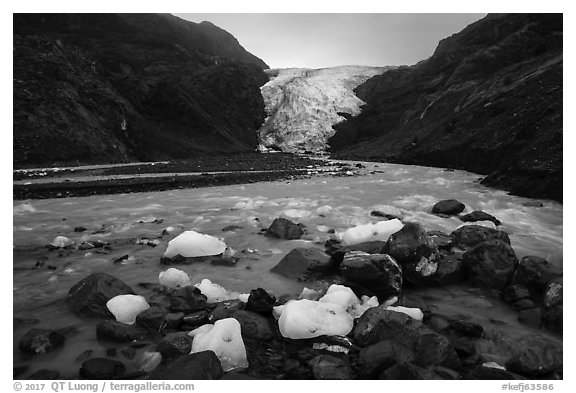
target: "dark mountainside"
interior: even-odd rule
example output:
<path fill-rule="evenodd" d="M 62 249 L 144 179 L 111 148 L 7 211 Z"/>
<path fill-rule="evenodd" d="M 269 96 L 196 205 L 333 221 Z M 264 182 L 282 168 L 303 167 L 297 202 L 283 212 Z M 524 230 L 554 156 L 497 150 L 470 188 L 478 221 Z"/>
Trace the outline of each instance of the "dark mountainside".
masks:
<path fill-rule="evenodd" d="M 14 136 L 13 163 L 15 167 L 58 164 L 103 163 L 193 157 L 209 153 L 231 153 L 253 151 L 257 145 L 256 131 L 265 118 L 264 106 L 259 87 L 268 80 L 262 69 L 269 68 L 262 60 L 245 51 L 232 35 L 208 22 L 195 24 L 170 15 L 150 14 L 15 14 L 13 44 L 14 64 Z"/>
<path fill-rule="evenodd" d="M 356 89 L 357 95 L 367 103 L 361 114 L 336 126 L 337 133 L 329 142 L 337 158 L 363 159 L 463 169 L 487 175 L 482 184 L 505 189 L 523 196 L 562 200 L 562 140 L 563 22 L 561 14 L 509 14 L 505 15 L 490 15 L 452 36 L 441 41 L 432 57 L 411 67 L 404 66 L 372 78 Z"/>

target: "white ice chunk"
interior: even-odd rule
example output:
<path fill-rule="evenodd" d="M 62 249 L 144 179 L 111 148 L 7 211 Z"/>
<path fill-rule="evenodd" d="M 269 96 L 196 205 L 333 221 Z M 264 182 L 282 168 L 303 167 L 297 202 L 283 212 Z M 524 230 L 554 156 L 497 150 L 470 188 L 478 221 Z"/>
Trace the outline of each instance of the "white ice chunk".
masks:
<path fill-rule="evenodd" d="M 323 225 L 318 225 L 317 228 L 318 231 L 321 232 L 328 232 L 331 228 L 329 226 Z"/>
<path fill-rule="evenodd" d="M 320 207 L 315 211 L 320 215 L 325 215 L 331 212 L 333 209 L 332 207 L 328 205 L 325 205 Z"/>
<path fill-rule="evenodd" d="M 52 246 L 62 248 L 68 247 L 74 245 L 74 242 L 68 238 L 64 236 L 57 236 L 53 241 L 51 244 Z"/>
<path fill-rule="evenodd" d="M 250 294 L 241 294 L 238 296 L 238 300 L 239 300 L 244 303 L 247 303 L 249 298 Z"/>
<path fill-rule="evenodd" d="M 132 325 L 135 321 L 138 314 L 150 308 L 150 307 L 146 300 L 143 296 L 127 294 L 128 295 L 119 295 L 114 297 L 107 302 L 106 305 L 108 309 L 115 317 L 118 322 L 125 324 Z"/>
<path fill-rule="evenodd" d="M 299 209 L 289 209 L 282 212 L 282 214 L 286 217 L 294 219 L 301 218 L 305 218 L 311 215 L 311 212 L 307 210 Z"/>
<path fill-rule="evenodd" d="M 169 242 L 164 256 L 170 258 L 179 255 L 186 257 L 197 257 L 217 255 L 222 254 L 226 248 L 226 244 L 222 241 L 212 236 L 203 234 L 193 231 L 186 231 L 181 234 Z"/>
<path fill-rule="evenodd" d="M 320 295 L 319 291 L 318 291 L 305 287 L 302 291 L 298 298 L 299 300 L 304 299 L 313 300 L 317 300 L 320 296 L 318 295 Z"/>
<path fill-rule="evenodd" d="M 212 350 L 220 360 L 224 373 L 237 368 L 244 368 L 248 367 L 248 363 L 244 343 L 242 339 L 240 322 L 233 318 L 227 318 L 216 321 L 215 324 L 206 324 L 190 332 L 189 335 L 194 337 L 191 353 L 201 352 L 207 350 Z"/>
<path fill-rule="evenodd" d="M 162 356 L 160 352 L 151 352 L 145 351 L 142 356 L 140 363 L 139 370 L 146 372 L 149 372 L 153 370 L 160 364 L 162 360 Z"/>
<path fill-rule="evenodd" d="M 397 219 L 386 221 L 381 221 L 375 224 L 366 224 L 353 227 L 343 232 L 341 236 L 344 246 L 354 245 L 365 242 L 378 240 L 383 241 L 387 241 L 392 234 L 402 229 L 403 225 L 401 221 Z"/>
<path fill-rule="evenodd" d="M 486 362 L 482 364 L 482 367 L 494 368 L 502 370 L 506 370 L 505 367 L 495 362 Z"/>
<path fill-rule="evenodd" d="M 353 329 L 353 317 L 344 309 L 337 304 L 318 302 L 304 299 L 289 301 L 282 310 L 278 322 L 280 331 L 283 337 L 294 339 L 304 339 L 316 337 L 323 335 L 338 335 L 345 336 Z"/>
<path fill-rule="evenodd" d="M 234 299 L 238 299 L 240 294 L 235 292 L 228 291 L 220 285 L 213 283 L 208 279 L 204 279 L 199 283 L 194 285 L 207 297 L 207 301 L 211 303 Z"/>
<path fill-rule="evenodd" d="M 389 306 L 388 305 L 387 310 L 403 313 L 413 318 L 414 319 L 421 321 L 423 319 L 423 315 L 422 311 L 418 308 L 411 308 L 400 306 Z"/>
<path fill-rule="evenodd" d="M 471 224 L 486 227 L 492 229 L 498 229 L 494 222 L 486 220 L 480 220 L 482 221 L 470 222 L 464 223 L 458 226 L 456 229 L 460 228 L 464 226 L 471 225 Z"/>
<path fill-rule="evenodd" d="M 359 299 L 351 289 L 345 286 L 336 284 L 332 284 L 328 289 L 326 293 L 323 297 L 318 300 L 319 302 L 336 304 L 346 310 L 360 304 Z"/>
<path fill-rule="evenodd" d="M 159 274 L 159 283 L 169 288 L 183 287 L 191 284 L 189 275 L 185 272 L 181 270 L 174 268 L 170 268 L 164 271 Z"/>

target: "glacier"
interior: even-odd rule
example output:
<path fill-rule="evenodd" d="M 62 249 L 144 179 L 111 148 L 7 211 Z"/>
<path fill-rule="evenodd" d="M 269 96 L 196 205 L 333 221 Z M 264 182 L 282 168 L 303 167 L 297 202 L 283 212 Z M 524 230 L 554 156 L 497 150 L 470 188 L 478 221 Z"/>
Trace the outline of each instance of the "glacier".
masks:
<path fill-rule="evenodd" d="M 295 153 L 321 153 L 326 151 L 328 147 L 327 141 L 335 132 L 332 126 L 344 120 L 346 115 L 354 116 L 358 115 L 364 102 L 354 94 L 354 88 L 374 76 L 381 74 L 392 67 L 344 66 L 318 69 L 293 68 L 265 70 L 271 80 L 261 87 L 267 117 L 259 130 L 260 151 L 278 150 Z"/>

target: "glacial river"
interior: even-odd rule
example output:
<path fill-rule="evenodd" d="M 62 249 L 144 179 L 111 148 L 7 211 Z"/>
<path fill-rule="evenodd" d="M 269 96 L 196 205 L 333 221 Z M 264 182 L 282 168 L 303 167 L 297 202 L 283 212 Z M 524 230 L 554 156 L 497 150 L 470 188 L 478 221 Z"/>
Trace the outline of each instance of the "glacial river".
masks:
<path fill-rule="evenodd" d="M 374 210 L 398 214 L 405 220 L 419 222 L 428 230 L 439 230 L 448 234 L 464 223 L 457 218 L 441 218 L 429 213 L 433 205 L 440 199 L 457 199 L 466 205 L 466 212 L 482 210 L 497 217 L 502 223 L 500 228 L 508 233 L 519 260 L 526 255 L 542 256 L 558 266 L 563 265 L 563 205 L 543 200 L 544 207 L 525 206 L 530 200 L 485 187 L 475 182 L 479 176 L 473 173 L 404 165 L 366 163 L 358 176 L 333 177 L 324 175 L 307 179 L 145 193 L 108 195 L 78 198 L 14 201 L 13 219 L 13 292 L 14 296 L 13 313 L 15 318 L 34 318 L 40 321 L 34 325 L 19 321 L 14 327 L 14 364 L 27 364 L 29 368 L 23 377 L 40 368 L 58 369 L 65 377 L 76 378 L 80 362 L 77 358 L 87 349 L 93 350 L 93 356 L 105 356 L 110 344 L 98 343 L 95 334 L 96 321 L 75 317 L 63 302 L 70 287 L 91 272 L 105 272 L 120 278 L 143 295 L 147 294 L 137 283 L 158 282 L 158 274 L 167 267 L 158 264 L 168 242 L 180 231 L 190 229 L 222 238 L 241 260 L 233 267 L 198 264 L 177 267 L 187 272 L 195 284 L 206 277 L 230 290 L 247 293 L 252 289 L 261 287 L 276 294 L 296 296 L 303 288 L 314 284 L 291 281 L 269 271 L 290 250 L 297 247 L 322 247 L 332 227 L 337 233 L 355 225 L 377 221 L 369 213 Z M 425 299 L 433 310 L 448 315 L 477 320 L 481 323 L 510 331 L 518 338 L 540 333 L 517 322 L 517 313 L 488 294 L 462 286 L 419 290 L 418 295 Z M 38 356 L 31 360 L 22 358 L 18 350 L 18 339 L 32 327 L 67 328 L 67 340 L 63 349 L 51 354 Z M 289 241 L 270 239 L 259 233 L 280 215 L 306 225 L 308 233 L 304 239 Z M 113 243 L 109 254 L 97 254 L 93 250 L 49 251 L 43 247 L 60 234 L 78 243 L 92 239 L 99 239 Z M 166 227 L 176 228 L 175 234 L 162 236 L 157 248 L 135 243 L 138 238 L 158 238 Z M 500 348 L 493 348 L 487 343 L 484 352 L 492 353 L 496 361 L 503 355 Z M 130 370 L 138 367 L 138 355 L 133 361 L 124 360 Z M 242 227 L 233 231 L 221 231 L 230 224 Z M 129 257 L 119 264 L 112 262 L 125 254 Z M 73 232 L 79 225 L 88 229 L 83 232 Z M 33 269 L 40 258 L 45 266 Z"/>

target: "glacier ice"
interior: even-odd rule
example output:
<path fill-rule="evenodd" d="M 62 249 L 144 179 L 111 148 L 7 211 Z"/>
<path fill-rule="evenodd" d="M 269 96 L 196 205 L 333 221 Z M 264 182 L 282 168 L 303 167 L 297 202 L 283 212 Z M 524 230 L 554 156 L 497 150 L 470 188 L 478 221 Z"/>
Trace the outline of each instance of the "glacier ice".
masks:
<path fill-rule="evenodd" d="M 319 302 L 336 304 L 340 306 L 346 310 L 350 307 L 354 305 L 359 303 L 359 299 L 351 289 L 345 286 L 336 284 L 332 284 L 328 289 L 325 295 L 318 300 Z"/>
<path fill-rule="evenodd" d="M 417 320 L 422 321 L 423 317 L 423 315 L 422 311 L 418 308 L 412 308 L 400 306 L 388 306 L 387 309 L 391 311 L 403 313 Z"/>
<path fill-rule="evenodd" d="M 304 339 L 316 337 L 324 335 L 340 335 L 345 336 L 352 330 L 354 318 L 344 309 L 337 304 L 327 303 L 304 299 L 300 300 L 291 300 L 280 309 L 274 311 L 281 311 L 278 321 L 279 328 L 283 337 L 294 339 Z"/>
<path fill-rule="evenodd" d="M 74 242 L 68 238 L 64 236 L 58 236 L 52 241 L 51 245 L 54 247 L 62 248 L 69 247 L 74 245 Z"/>
<path fill-rule="evenodd" d="M 107 308 L 114 316 L 118 322 L 125 324 L 131 325 L 135 322 L 137 315 L 144 311 L 149 309 L 150 307 L 146 300 L 143 296 L 127 294 L 128 295 L 119 295 L 112 298 L 106 303 Z"/>
<path fill-rule="evenodd" d="M 218 255 L 223 253 L 226 248 L 226 244 L 222 241 L 212 236 L 203 234 L 191 230 L 184 232 L 169 242 L 166 250 L 164 254 L 165 257 L 171 258 L 177 255 L 180 255 L 184 257 L 197 257 Z"/>
<path fill-rule="evenodd" d="M 401 221 L 397 219 L 386 221 L 380 221 L 375 224 L 366 224 L 353 227 L 348 229 L 340 234 L 341 235 L 343 246 L 349 246 L 359 244 L 365 242 L 377 240 L 383 241 L 387 241 L 392 234 L 402 229 L 403 225 Z"/>
<path fill-rule="evenodd" d="M 248 367 L 246 351 L 243 340 L 242 340 L 240 323 L 235 318 L 227 318 L 216 321 L 214 324 L 206 324 L 188 333 L 193 339 L 191 353 L 201 352 L 207 350 L 213 351 L 219 359 L 222 367 L 225 372 L 238 368 L 244 368 Z"/>
<path fill-rule="evenodd" d="M 169 288 L 175 288 L 179 286 L 181 287 L 186 286 L 191 284 L 189 275 L 185 272 L 181 270 L 174 268 L 170 268 L 164 271 L 159 274 L 159 283 Z"/>
<path fill-rule="evenodd" d="M 207 301 L 211 303 L 216 302 L 227 300 L 238 299 L 240 295 L 239 293 L 229 291 L 217 284 L 213 283 L 208 279 L 204 279 L 199 283 L 194 285 L 207 297 Z"/>

